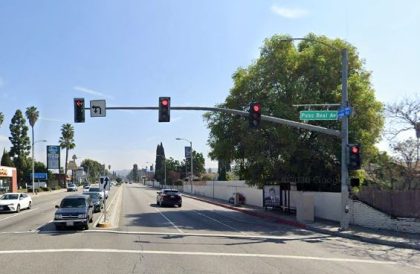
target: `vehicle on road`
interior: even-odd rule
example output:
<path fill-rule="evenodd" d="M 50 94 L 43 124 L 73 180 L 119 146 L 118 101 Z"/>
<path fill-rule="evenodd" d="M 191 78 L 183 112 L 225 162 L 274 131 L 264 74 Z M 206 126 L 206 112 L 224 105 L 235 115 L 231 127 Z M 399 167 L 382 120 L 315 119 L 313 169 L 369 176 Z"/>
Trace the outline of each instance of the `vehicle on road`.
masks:
<path fill-rule="evenodd" d="M 101 193 L 102 198 L 103 198 L 107 199 L 108 197 L 108 190 L 105 190 L 105 194 L 103 190 L 101 190 L 99 186 L 92 186 L 89 188 L 89 192 L 97 192 Z"/>
<path fill-rule="evenodd" d="M 160 206 L 164 206 L 168 205 L 181 207 L 182 205 L 182 198 L 178 190 L 174 189 L 163 189 L 157 192 L 156 204 Z"/>
<path fill-rule="evenodd" d="M 99 212 L 103 209 L 104 205 L 104 201 L 100 192 L 85 192 L 84 195 L 88 195 L 91 199 L 94 206 L 94 208 L 93 212 Z"/>
<path fill-rule="evenodd" d="M 91 198 L 87 195 L 71 195 L 62 199 L 60 205 L 56 205 L 57 210 L 56 210 L 53 222 L 57 230 L 66 227 L 82 227 L 89 230 L 89 223 L 93 221 L 93 210 L 94 206 Z"/>
<path fill-rule="evenodd" d="M 76 192 L 78 191 L 78 187 L 73 183 L 69 183 L 71 184 L 68 184 L 67 188 L 67 192 Z"/>
<path fill-rule="evenodd" d="M 83 188 L 83 193 L 88 192 L 89 192 L 90 186 L 91 185 L 84 185 Z"/>
<path fill-rule="evenodd" d="M 4 193 L 0 198 L 0 211 L 7 212 L 14 212 L 18 213 L 22 209 L 30 209 L 32 205 L 32 200 L 31 198 L 28 194 L 24 193 Z"/>

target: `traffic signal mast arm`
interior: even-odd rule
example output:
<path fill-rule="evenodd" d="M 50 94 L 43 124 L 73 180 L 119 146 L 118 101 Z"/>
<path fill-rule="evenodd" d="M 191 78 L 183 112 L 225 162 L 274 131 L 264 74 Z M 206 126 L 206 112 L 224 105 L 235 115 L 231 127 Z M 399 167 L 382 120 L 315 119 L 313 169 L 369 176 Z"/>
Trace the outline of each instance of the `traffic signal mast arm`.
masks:
<path fill-rule="evenodd" d="M 330 135 L 341 138 L 341 132 L 338 130 L 334 130 L 318 126 L 297 122 L 276 117 L 264 115 L 261 115 L 261 120 L 289 126 L 318 132 L 325 134 Z M 222 108 L 208 107 L 193 107 L 195 106 L 187 107 L 177 107 L 171 106 L 170 109 L 173 110 L 187 110 L 210 111 L 214 111 L 228 113 L 246 117 L 247 119 L 249 116 L 249 111 L 243 111 L 239 110 Z M 159 107 L 106 107 L 107 110 L 159 110 Z M 89 110 L 89 107 L 84 109 Z"/>

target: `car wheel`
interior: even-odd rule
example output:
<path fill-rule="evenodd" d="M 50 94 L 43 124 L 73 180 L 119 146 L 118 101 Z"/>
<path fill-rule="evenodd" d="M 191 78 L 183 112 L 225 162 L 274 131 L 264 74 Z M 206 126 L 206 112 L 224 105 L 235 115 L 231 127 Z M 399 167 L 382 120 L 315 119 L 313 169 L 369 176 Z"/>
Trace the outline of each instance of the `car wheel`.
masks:
<path fill-rule="evenodd" d="M 88 230 L 89 228 L 89 222 L 86 222 L 85 227 L 84 225 L 85 230 Z"/>
<path fill-rule="evenodd" d="M 160 203 L 157 199 L 156 203 L 159 207 L 160 205 Z"/>
<path fill-rule="evenodd" d="M 179 203 L 178 206 L 179 208 L 182 207 L 182 203 Z"/>
<path fill-rule="evenodd" d="M 31 202 L 29 202 L 28 207 L 28 209 L 31 209 Z"/>
<path fill-rule="evenodd" d="M 16 209 L 16 213 L 19 213 L 20 211 L 20 204 L 18 204 Z"/>

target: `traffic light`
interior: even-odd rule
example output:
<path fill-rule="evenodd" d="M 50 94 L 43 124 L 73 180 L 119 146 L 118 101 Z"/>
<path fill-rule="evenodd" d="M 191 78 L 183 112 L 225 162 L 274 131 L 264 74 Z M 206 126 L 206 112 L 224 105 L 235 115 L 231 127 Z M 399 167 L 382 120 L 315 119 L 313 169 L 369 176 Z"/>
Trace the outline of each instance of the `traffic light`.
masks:
<path fill-rule="evenodd" d="M 85 121 L 85 105 L 84 98 L 74 98 L 74 119 L 75 123 L 84 123 Z"/>
<path fill-rule="evenodd" d="M 170 97 L 159 97 L 159 122 L 169 122 L 170 120 Z"/>
<path fill-rule="evenodd" d="M 358 144 L 349 144 L 348 147 L 348 156 L 349 154 L 348 169 L 351 170 L 357 170 L 361 168 L 361 162 L 360 145 Z"/>
<path fill-rule="evenodd" d="M 261 105 L 260 103 L 252 102 L 254 103 L 250 103 L 249 114 L 249 127 L 254 128 L 258 128 L 260 124 L 261 118 Z"/>

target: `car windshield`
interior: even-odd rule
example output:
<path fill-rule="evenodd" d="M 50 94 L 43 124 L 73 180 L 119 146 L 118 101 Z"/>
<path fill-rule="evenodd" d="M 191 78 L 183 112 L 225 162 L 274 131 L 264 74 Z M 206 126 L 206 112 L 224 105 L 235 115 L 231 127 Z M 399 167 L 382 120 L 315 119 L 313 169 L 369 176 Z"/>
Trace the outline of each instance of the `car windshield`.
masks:
<path fill-rule="evenodd" d="M 63 199 L 60 206 L 62 208 L 82 208 L 86 207 L 86 200 L 83 198 L 69 198 L 67 199 Z"/>
<path fill-rule="evenodd" d="M 176 190 L 164 190 L 164 192 L 163 190 L 164 194 L 171 195 L 177 195 L 180 193 Z"/>
<path fill-rule="evenodd" d="M 88 192 L 87 195 L 91 197 L 93 199 L 99 199 L 101 196 L 102 195 L 98 192 Z"/>
<path fill-rule="evenodd" d="M 2 200 L 14 200 L 18 199 L 18 196 L 20 195 L 16 194 L 4 194 L 6 195 L 2 195 L 0 198 Z"/>
<path fill-rule="evenodd" d="M 100 192 L 100 188 L 95 187 L 91 187 L 90 189 L 89 187 L 89 192 Z"/>

